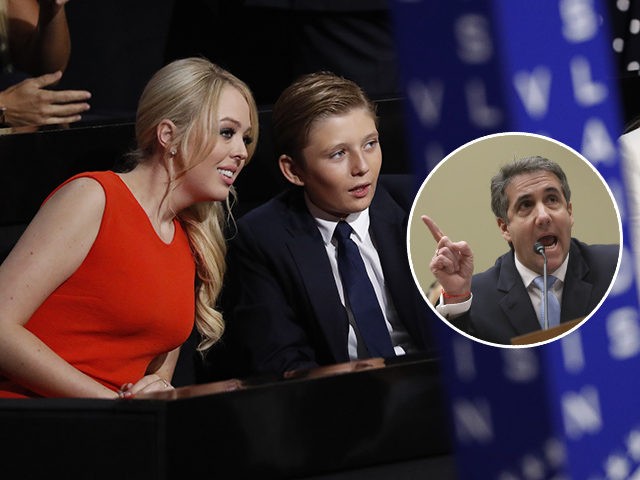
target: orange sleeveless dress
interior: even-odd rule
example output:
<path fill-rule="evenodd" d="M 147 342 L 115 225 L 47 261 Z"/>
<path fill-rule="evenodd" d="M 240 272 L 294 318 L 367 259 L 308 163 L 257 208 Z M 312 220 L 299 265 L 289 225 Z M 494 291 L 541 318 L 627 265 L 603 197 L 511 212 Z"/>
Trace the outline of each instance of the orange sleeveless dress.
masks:
<path fill-rule="evenodd" d="M 78 177 L 89 177 L 98 181 L 105 191 L 106 205 L 98 235 L 86 258 L 78 269 L 48 297 L 29 320 L 26 327 L 70 364 L 115 392 L 125 383 L 134 382 L 143 377 L 150 362 L 159 354 L 170 351 L 181 345 L 191 333 L 195 316 L 194 294 L 195 264 L 186 234 L 179 222 L 175 220 L 175 234 L 171 244 L 166 244 L 158 237 L 145 212 L 119 176 L 111 171 L 83 173 L 70 179 L 66 183 Z M 39 396 L 10 381 L 3 378 L 0 382 L 0 397 L 36 397 Z"/>

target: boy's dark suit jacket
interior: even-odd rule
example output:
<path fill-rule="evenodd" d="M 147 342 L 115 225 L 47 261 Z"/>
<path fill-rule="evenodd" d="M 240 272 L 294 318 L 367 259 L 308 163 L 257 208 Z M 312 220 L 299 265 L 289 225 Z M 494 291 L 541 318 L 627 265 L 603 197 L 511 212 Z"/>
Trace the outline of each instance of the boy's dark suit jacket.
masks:
<path fill-rule="evenodd" d="M 484 272 L 474 275 L 472 282 L 473 299 L 470 312 L 452 321 L 455 326 L 479 339 L 498 344 L 510 344 L 513 337 L 540 330 L 540 324 L 528 294 L 516 267 L 513 252 L 508 252 L 497 259 L 495 265 Z M 609 288 L 617 266 L 619 251 L 619 245 L 588 245 L 572 238 L 570 247 L 569 260 L 562 297 L 561 312 L 561 323 L 587 316 L 594 310 Z"/>
<path fill-rule="evenodd" d="M 243 216 L 238 223 L 238 232 L 229 242 L 228 267 L 221 304 L 227 325 L 227 332 L 223 338 L 222 347 L 234 354 L 226 360 L 234 362 L 236 369 L 231 375 L 266 373 L 282 374 L 286 371 L 349 361 L 347 348 L 348 322 L 345 309 L 341 303 L 321 235 L 305 204 L 302 189 L 292 188 Z M 381 184 L 382 176 L 369 211 L 371 233 L 378 250 L 388 290 L 398 313 L 417 347 L 424 351 L 431 351 L 430 323 L 438 320 L 421 296 L 412 278 L 406 251 L 406 230 L 408 214 Z M 414 189 L 407 181 L 404 194 L 408 200 Z"/>

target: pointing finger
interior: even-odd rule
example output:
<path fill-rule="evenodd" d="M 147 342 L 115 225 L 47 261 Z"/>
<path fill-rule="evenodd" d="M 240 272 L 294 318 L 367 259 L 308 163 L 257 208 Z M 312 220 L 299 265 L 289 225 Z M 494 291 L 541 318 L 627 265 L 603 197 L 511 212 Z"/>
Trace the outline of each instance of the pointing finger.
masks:
<path fill-rule="evenodd" d="M 421 218 L 430 231 L 435 241 L 439 242 L 444 235 L 437 225 L 431 218 L 426 215 L 422 215 Z"/>

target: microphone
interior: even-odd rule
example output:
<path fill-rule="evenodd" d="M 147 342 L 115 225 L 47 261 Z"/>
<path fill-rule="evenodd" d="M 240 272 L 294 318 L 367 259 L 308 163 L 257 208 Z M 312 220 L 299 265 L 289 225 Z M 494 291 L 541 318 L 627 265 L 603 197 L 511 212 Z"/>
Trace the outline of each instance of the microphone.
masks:
<path fill-rule="evenodd" d="M 545 254 L 545 247 L 540 242 L 536 242 L 533 247 L 534 252 L 542 256 L 544 261 L 543 266 L 543 313 L 544 313 L 543 317 L 544 329 L 549 329 L 548 316 L 548 301 L 547 296 L 548 292 L 547 283 L 547 258 Z"/>

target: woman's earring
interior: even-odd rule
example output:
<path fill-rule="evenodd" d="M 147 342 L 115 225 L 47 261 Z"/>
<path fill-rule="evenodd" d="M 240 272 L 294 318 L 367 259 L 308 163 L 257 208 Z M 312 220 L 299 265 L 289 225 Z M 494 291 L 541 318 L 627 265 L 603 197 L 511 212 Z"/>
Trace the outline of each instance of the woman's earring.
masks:
<path fill-rule="evenodd" d="M 175 148 L 172 148 L 170 151 L 170 155 L 173 156 L 175 156 L 177 152 Z"/>

